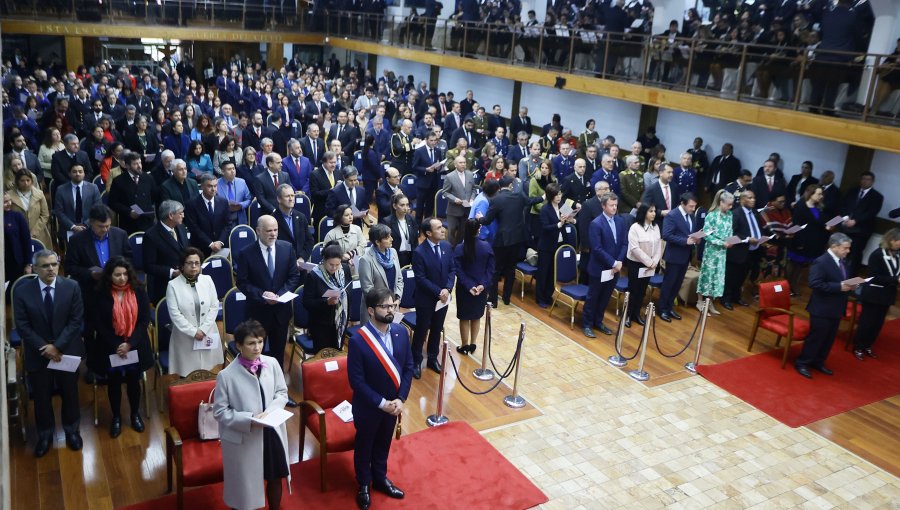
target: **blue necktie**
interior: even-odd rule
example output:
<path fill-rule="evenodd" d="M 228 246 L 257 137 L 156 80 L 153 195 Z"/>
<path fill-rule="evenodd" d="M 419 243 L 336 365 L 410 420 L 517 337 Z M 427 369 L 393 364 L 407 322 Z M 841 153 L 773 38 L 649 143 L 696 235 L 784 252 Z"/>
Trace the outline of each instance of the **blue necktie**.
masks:
<path fill-rule="evenodd" d="M 607 218 L 607 220 L 609 224 L 610 230 L 611 230 L 614 242 L 615 243 L 617 244 L 617 238 L 615 228 L 614 220 L 611 218 Z"/>
<path fill-rule="evenodd" d="M 274 278 L 274 261 L 271 247 L 267 247 L 267 265 L 268 271 L 270 278 Z"/>
<path fill-rule="evenodd" d="M 46 315 L 48 320 L 52 323 L 53 315 L 53 298 L 51 293 L 52 287 L 48 286 L 44 288 L 45 295 L 44 298 L 44 306 Z"/>
<path fill-rule="evenodd" d="M 440 245 L 435 245 L 433 248 L 435 255 L 438 259 L 439 261 L 441 258 L 439 246 Z"/>
<path fill-rule="evenodd" d="M 228 189 L 227 193 L 229 201 L 235 201 L 235 195 L 233 186 L 233 182 L 229 182 L 228 185 Z"/>

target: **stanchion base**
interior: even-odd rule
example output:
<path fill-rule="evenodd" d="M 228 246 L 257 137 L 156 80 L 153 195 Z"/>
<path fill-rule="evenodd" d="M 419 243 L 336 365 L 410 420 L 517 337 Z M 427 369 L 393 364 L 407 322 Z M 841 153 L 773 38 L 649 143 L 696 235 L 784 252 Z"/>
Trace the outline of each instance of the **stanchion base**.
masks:
<path fill-rule="evenodd" d="M 446 416 L 440 415 L 431 415 L 427 417 L 426 422 L 427 426 L 434 427 L 446 424 L 450 421 Z"/>
<path fill-rule="evenodd" d="M 694 362 L 689 362 L 684 365 L 684 368 L 693 374 L 697 374 L 697 367 Z"/>
<path fill-rule="evenodd" d="M 525 407 L 526 403 L 525 399 L 518 395 L 510 395 L 504 398 L 504 404 L 511 408 L 520 408 Z"/>
<path fill-rule="evenodd" d="M 493 380 L 494 374 L 491 369 L 483 369 L 479 368 L 479 369 L 474 370 L 473 375 L 476 379 L 480 380 L 485 381 Z"/>
<path fill-rule="evenodd" d="M 612 365 L 620 368 L 626 366 L 628 362 L 628 360 L 621 356 L 617 354 L 608 358 L 608 362 Z"/>
<path fill-rule="evenodd" d="M 645 371 L 633 370 L 628 372 L 629 376 L 636 380 L 641 382 L 646 381 L 650 379 L 650 374 Z"/>

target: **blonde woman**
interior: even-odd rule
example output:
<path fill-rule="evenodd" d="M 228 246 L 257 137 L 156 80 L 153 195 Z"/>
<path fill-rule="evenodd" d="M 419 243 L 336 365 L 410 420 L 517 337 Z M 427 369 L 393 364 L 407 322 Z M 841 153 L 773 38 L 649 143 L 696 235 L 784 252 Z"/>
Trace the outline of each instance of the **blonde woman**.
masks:
<path fill-rule="evenodd" d="M 704 231 L 708 235 L 704 238 L 705 246 L 697 290 L 701 302 L 706 297 L 713 299 L 720 298 L 724 292 L 724 288 L 726 257 L 726 250 L 732 246 L 726 240 L 733 235 L 732 213 L 731 209 L 734 201 L 734 195 L 724 190 L 720 190 L 716 193 L 704 223 Z M 720 312 L 710 303 L 710 313 L 714 315 L 720 315 Z"/>

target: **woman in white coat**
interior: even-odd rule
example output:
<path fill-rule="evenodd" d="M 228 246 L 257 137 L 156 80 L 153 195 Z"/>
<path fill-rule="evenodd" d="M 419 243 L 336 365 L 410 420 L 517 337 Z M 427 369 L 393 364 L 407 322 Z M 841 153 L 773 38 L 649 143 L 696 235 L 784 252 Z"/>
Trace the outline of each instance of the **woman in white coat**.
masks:
<path fill-rule="evenodd" d="M 268 498 L 268 508 L 278 510 L 283 490 L 281 479 L 287 477 L 290 491 L 290 478 L 287 433 L 285 422 L 274 428 L 254 423 L 250 418 L 261 418 L 267 413 L 284 408 L 288 400 L 288 392 L 283 374 L 278 363 L 274 358 L 262 355 L 266 333 L 258 321 L 250 319 L 236 327 L 234 336 L 239 356 L 218 374 L 214 398 L 214 415 L 219 425 L 224 471 L 224 503 L 237 510 L 264 508 Z"/>
<path fill-rule="evenodd" d="M 210 370 L 224 361 L 222 346 L 216 320 L 219 304 L 215 284 L 208 275 L 201 274 L 202 251 L 191 246 L 183 252 L 180 259 L 181 275 L 169 281 L 166 293 L 166 301 L 172 324 L 172 328 L 169 347 L 170 365 L 170 373 L 176 373 L 183 377 L 198 369 Z"/>
<path fill-rule="evenodd" d="M 383 224 L 376 224 L 369 229 L 369 240 L 372 244 L 359 259 L 358 266 L 358 274 L 363 297 L 372 289 L 379 288 L 389 288 L 398 301 L 403 293 L 404 282 L 397 252 L 392 246 L 393 241 L 390 227 Z M 364 323 L 368 315 L 363 298 L 361 305 L 361 319 Z"/>

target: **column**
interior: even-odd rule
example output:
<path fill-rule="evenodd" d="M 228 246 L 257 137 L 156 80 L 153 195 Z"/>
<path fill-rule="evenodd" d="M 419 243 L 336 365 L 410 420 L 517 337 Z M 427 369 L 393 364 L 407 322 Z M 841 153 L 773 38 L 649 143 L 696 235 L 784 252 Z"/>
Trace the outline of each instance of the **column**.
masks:
<path fill-rule="evenodd" d="M 83 38 L 79 36 L 64 36 L 64 45 L 66 64 L 67 69 L 73 70 L 78 68 L 78 66 L 85 64 L 83 42 Z"/>
<path fill-rule="evenodd" d="M 280 43 L 266 43 L 266 60 L 269 67 L 276 70 L 280 69 L 283 64 L 284 54 L 284 44 Z"/>
<path fill-rule="evenodd" d="M 894 31 L 894 25 L 898 15 L 898 9 L 891 0 L 869 0 L 874 13 L 875 19 L 867 52 L 877 54 L 891 54 L 895 48 L 896 35 Z M 870 83 L 874 78 L 873 73 L 876 57 L 867 57 L 860 85 L 857 92 L 856 103 L 864 104 L 869 91 Z M 876 108 L 876 104 L 869 107 Z"/>

